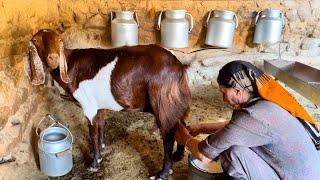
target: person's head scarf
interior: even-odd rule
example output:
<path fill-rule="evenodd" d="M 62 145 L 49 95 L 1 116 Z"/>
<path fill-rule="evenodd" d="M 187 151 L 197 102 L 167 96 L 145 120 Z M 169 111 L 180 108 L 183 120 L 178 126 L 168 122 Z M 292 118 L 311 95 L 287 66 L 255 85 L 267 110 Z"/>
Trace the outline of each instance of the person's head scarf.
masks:
<path fill-rule="evenodd" d="M 223 86 L 227 88 L 234 88 L 239 90 L 243 89 L 253 94 L 257 94 L 264 99 L 268 100 L 277 104 L 288 111 L 294 116 L 310 123 L 315 124 L 314 120 L 307 112 L 295 99 L 292 95 L 288 92 L 276 81 L 270 76 L 266 74 L 258 68 L 249 62 L 239 60 L 230 62 L 223 66 L 219 72 L 218 79 L 217 77 L 218 84 Z"/>

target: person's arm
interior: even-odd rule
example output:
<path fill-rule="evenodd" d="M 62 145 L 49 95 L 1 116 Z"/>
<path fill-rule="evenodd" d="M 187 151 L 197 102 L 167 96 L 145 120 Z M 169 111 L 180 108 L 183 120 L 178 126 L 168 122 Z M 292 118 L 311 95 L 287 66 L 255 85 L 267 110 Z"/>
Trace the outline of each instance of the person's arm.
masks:
<path fill-rule="evenodd" d="M 194 124 L 187 126 L 187 128 L 191 136 L 197 136 L 199 134 L 212 134 L 216 132 L 221 129 L 231 121 L 227 120 L 225 121 L 219 121 L 215 122 L 205 123 Z"/>
<path fill-rule="evenodd" d="M 188 150 L 197 158 L 205 162 L 209 159 L 213 160 L 220 155 L 220 153 L 226 150 L 235 145 L 247 147 L 255 147 L 264 145 L 272 143 L 272 138 L 269 133 L 269 129 L 266 125 L 252 117 L 246 112 L 239 112 L 224 128 L 214 134 L 209 135 L 204 141 L 200 141 L 192 137 L 184 126 L 180 125 L 177 130 L 175 134 L 176 141 L 180 144 L 186 145 Z"/>
<path fill-rule="evenodd" d="M 220 153 L 226 150 L 235 145 L 247 147 L 255 147 L 264 145 L 272 143 L 272 139 L 269 128 L 265 123 L 258 120 L 252 117 L 248 112 L 243 111 L 237 113 L 232 119 L 229 124 L 219 131 L 217 133 L 209 135 L 206 139 L 202 141 L 198 144 L 198 148 L 200 152 L 208 158 L 214 159 L 220 155 Z"/>
<path fill-rule="evenodd" d="M 180 123 L 175 133 L 175 137 L 176 141 L 180 144 L 184 144 L 189 151 L 190 151 L 192 155 L 203 162 L 209 162 L 212 160 L 208 158 L 201 153 L 200 152 L 198 148 L 198 146 L 200 142 L 201 141 L 197 139 L 190 135 L 187 129 L 182 125 Z"/>

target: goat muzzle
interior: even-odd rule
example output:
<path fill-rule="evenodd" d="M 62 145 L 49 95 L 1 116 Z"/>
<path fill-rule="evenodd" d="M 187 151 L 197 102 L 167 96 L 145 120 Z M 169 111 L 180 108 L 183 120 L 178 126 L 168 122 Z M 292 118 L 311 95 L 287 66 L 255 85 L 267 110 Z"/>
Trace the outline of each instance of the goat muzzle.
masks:
<path fill-rule="evenodd" d="M 55 53 L 51 54 L 48 54 L 47 59 L 47 64 L 50 69 L 56 69 L 59 65 L 59 55 Z"/>

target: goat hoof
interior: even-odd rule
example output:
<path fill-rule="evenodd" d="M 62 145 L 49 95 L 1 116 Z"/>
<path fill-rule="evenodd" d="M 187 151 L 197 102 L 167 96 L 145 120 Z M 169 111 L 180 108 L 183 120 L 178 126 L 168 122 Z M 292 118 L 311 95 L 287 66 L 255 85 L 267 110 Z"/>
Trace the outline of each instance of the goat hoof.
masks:
<path fill-rule="evenodd" d="M 99 169 L 101 161 L 102 163 L 103 158 L 101 156 L 100 158 L 94 159 L 90 166 L 90 167 L 87 168 L 88 171 L 93 172 L 97 172 Z"/>
<path fill-rule="evenodd" d="M 106 147 L 105 143 L 102 143 L 101 146 L 102 150 L 103 149 Z"/>
<path fill-rule="evenodd" d="M 168 179 L 160 178 L 162 177 L 153 176 L 148 178 L 151 180 L 166 180 Z"/>
<path fill-rule="evenodd" d="M 169 172 L 164 172 L 163 170 L 158 173 L 157 174 L 157 175 L 149 177 L 150 180 L 169 180 L 170 175 L 173 174 L 173 170 L 171 169 L 170 168 Z"/>
<path fill-rule="evenodd" d="M 97 167 L 93 167 L 91 166 L 87 168 L 88 171 L 92 172 L 96 172 L 100 169 Z"/>
<path fill-rule="evenodd" d="M 102 162 L 103 158 L 98 158 L 97 161 L 98 165 L 99 164 Z"/>

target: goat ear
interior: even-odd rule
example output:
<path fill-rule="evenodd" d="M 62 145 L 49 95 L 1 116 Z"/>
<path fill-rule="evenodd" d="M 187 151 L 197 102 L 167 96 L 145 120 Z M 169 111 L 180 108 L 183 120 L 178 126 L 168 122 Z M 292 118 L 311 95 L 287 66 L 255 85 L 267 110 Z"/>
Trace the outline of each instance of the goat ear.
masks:
<path fill-rule="evenodd" d="M 45 76 L 43 67 L 42 62 L 39 56 L 36 48 L 34 44 L 30 41 L 29 42 L 27 49 L 27 57 L 23 59 L 25 59 L 25 70 L 32 84 L 37 85 L 43 84 L 45 81 Z"/>
<path fill-rule="evenodd" d="M 71 82 L 69 77 L 67 73 L 68 68 L 67 65 L 66 58 L 64 53 L 64 49 L 63 42 L 60 42 L 60 57 L 59 61 L 60 75 L 61 79 L 64 83 L 68 83 Z"/>
<path fill-rule="evenodd" d="M 29 50 L 30 52 L 29 47 L 30 46 L 29 43 L 27 48 L 26 55 L 25 57 L 24 55 L 24 68 L 25 72 L 27 75 L 30 81 L 31 81 L 32 77 L 31 69 L 30 65 L 31 65 L 30 55 Z"/>

